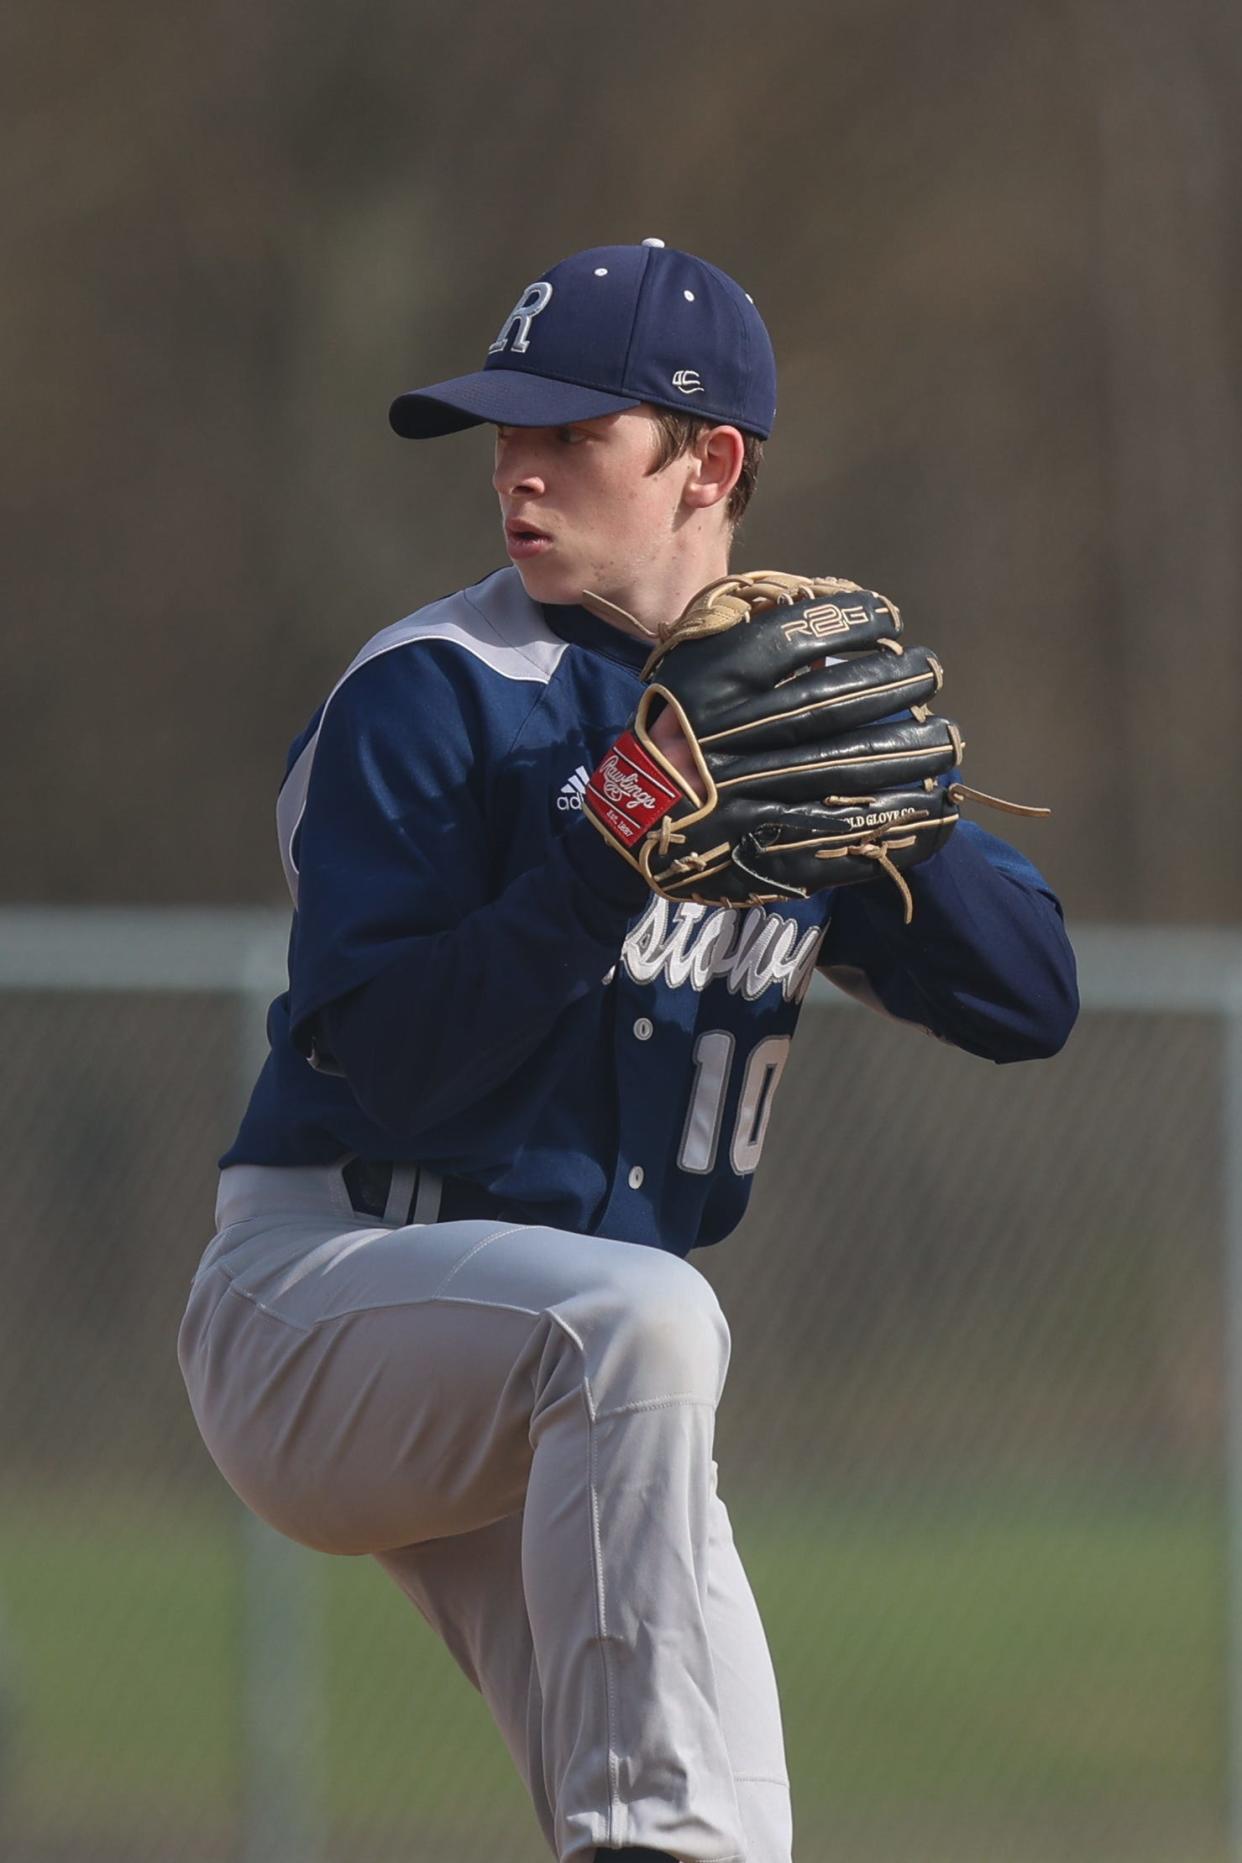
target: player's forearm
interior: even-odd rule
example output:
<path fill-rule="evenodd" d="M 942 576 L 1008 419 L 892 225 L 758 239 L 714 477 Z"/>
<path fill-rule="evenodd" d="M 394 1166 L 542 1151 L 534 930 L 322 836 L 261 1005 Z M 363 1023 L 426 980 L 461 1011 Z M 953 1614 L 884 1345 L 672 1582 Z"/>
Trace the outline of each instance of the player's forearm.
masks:
<path fill-rule="evenodd" d="M 414 1139 L 507 1083 L 549 1036 L 566 1008 L 592 990 L 599 990 L 617 958 L 629 920 L 648 896 L 641 878 L 610 852 L 585 822 L 574 825 L 539 868 L 524 873 L 499 897 L 448 930 L 404 939 L 390 966 L 347 996 L 326 1006 L 316 1019 L 315 1034 L 369 1116 L 401 1138 Z"/>
<path fill-rule="evenodd" d="M 915 903 L 912 924 L 904 925 L 899 897 L 882 879 L 838 895 L 822 965 L 846 964 L 863 969 L 888 1013 L 919 1024 L 965 1050 L 998 1061 L 1047 1058 L 1064 1046 L 1078 1011 L 1075 961 L 1056 899 L 1033 867 L 1005 844 L 972 825 L 962 823 L 943 850 L 909 876 Z"/>

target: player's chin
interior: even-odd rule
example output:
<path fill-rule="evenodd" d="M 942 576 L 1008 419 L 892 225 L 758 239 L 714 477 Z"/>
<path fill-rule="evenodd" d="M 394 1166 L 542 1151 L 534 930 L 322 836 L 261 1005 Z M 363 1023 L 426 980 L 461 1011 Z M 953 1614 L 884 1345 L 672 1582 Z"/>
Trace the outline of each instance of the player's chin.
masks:
<path fill-rule="evenodd" d="M 571 604 L 577 602 L 584 585 L 580 575 L 552 548 L 537 556 L 514 561 L 526 592 L 534 601 L 552 604 Z"/>

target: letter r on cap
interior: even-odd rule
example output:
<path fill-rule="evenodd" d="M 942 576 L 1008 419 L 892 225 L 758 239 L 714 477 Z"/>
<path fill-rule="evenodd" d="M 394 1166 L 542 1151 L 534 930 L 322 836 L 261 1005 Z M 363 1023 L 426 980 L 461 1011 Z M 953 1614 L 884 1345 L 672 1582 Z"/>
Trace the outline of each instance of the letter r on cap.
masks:
<path fill-rule="evenodd" d="M 535 317 L 545 310 L 553 295 L 553 286 L 544 280 L 527 287 L 502 326 L 495 341 L 489 346 L 488 355 L 495 354 L 506 349 L 510 332 L 516 324 L 517 330 L 511 346 L 514 353 L 526 353 L 529 346 L 531 325 Z"/>

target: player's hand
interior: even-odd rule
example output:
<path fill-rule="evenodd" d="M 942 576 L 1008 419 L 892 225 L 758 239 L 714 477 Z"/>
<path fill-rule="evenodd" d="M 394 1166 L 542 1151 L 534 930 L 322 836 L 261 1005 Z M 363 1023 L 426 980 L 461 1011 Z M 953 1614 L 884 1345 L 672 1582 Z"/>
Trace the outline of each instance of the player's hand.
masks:
<path fill-rule="evenodd" d="M 909 919 L 913 902 L 903 873 L 943 847 L 959 817 L 959 802 L 978 793 L 942 779 L 959 765 L 964 747 L 958 727 L 927 709 L 943 680 L 939 662 L 926 648 L 901 646 L 901 615 L 888 598 L 838 578 L 797 577 L 767 571 L 721 579 L 699 593 L 659 640 L 644 669 L 645 688 L 631 725 L 600 763 L 583 797 L 586 811 L 603 836 L 664 896 L 713 904 L 756 905 L 886 875 L 899 887 Z"/>
<path fill-rule="evenodd" d="M 696 795 L 700 793 L 696 788 L 696 773 L 693 752 L 690 741 L 673 711 L 667 708 L 656 717 L 649 732 L 652 743 L 672 766 L 689 792 Z"/>

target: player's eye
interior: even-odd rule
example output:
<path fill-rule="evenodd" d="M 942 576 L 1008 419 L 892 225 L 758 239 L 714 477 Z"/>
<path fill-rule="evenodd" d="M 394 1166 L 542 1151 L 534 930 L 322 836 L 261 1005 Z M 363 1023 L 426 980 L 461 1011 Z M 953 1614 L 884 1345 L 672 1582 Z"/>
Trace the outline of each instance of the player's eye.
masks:
<path fill-rule="evenodd" d="M 567 426 L 557 429 L 558 440 L 564 444 L 577 444 L 584 440 L 586 436 L 581 427 Z"/>

